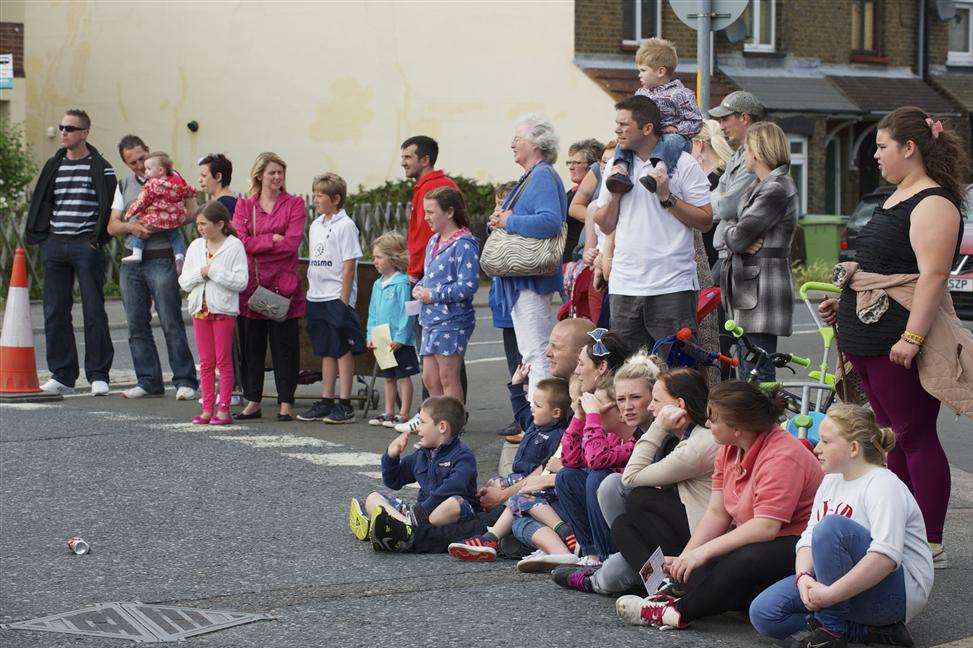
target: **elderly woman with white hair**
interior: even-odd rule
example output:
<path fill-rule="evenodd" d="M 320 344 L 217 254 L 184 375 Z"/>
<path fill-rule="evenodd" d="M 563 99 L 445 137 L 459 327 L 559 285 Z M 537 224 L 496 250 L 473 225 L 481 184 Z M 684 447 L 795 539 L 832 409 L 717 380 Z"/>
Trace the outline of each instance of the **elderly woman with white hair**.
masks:
<path fill-rule="evenodd" d="M 553 166 L 557 159 L 558 139 L 552 124 L 547 118 L 537 114 L 528 114 L 517 120 L 511 147 L 515 162 L 526 171 L 504 202 L 490 218 L 490 227 L 504 229 L 510 233 L 532 238 L 546 239 L 559 237 L 564 224 L 567 204 L 564 186 Z M 545 354 L 555 317 L 552 308 L 552 295 L 561 289 L 562 281 L 560 263 L 552 274 L 493 278 L 494 288 L 499 307 L 510 312 L 523 364 L 530 366 L 527 397 L 530 401 L 537 382 L 550 376 L 549 361 Z"/>

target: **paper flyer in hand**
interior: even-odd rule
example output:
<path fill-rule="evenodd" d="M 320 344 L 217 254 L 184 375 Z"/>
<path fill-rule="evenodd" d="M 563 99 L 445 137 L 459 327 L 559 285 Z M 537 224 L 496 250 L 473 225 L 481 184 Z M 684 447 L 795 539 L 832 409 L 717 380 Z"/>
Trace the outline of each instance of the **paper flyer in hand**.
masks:
<path fill-rule="evenodd" d="M 380 368 L 384 370 L 398 366 L 391 347 L 391 336 L 389 324 L 381 324 L 372 328 L 371 333 L 371 339 L 375 347 L 373 350 L 376 360 Z"/>
<path fill-rule="evenodd" d="M 661 585 L 665 577 L 663 566 L 664 555 L 661 548 L 657 548 L 652 554 L 640 570 L 639 573 L 644 583 L 646 591 L 650 596 L 656 593 Z"/>

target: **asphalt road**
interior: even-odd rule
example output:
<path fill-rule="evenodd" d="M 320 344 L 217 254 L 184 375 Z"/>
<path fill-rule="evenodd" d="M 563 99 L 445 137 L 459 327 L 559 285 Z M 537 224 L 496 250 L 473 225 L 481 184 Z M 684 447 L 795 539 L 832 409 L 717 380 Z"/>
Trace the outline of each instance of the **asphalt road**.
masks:
<path fill-rule="evenodd" d="M 198 646 L 265 647 L 428 645 L 644 646 L 649 642 L 675 646 L 767 646 L 742 619 L 730 615 L 694 624 L 693 630 L 666 633 L 623 625 L 615 615 L 611 599 L 560 590 L 544 576 L 516 575 L 510 562 L 468 565 L 445 556 L 379 555 L 352 537 L 345 524 L 347 500 L 379 487 L 377 459 L 394 433 L 365 425 L 330 426 L 262 420 L 213 430 L 186 425 L 199 406 L 173 401 L 171 390 L 165 399 L 125 400 L 117 395 L 100 398 L 80 395 L 52 405 L 0 406 L 0 623 L 21 620 L 109 601 L 139 601 L 272 613 L 278 618 L 191 639 Z M 911 625 L 919 646 L 936 646 L 973 636 L 973 619 L 965 613 L 973 604 L 973 446 L 969 421 L 955 421 L 944 412 L 939 429 L 954 467 L 954 495 L 946 529 L 951 569 L 939 572 L 930 605 Z M 471 417 L 465 440 L 476 452 L 483 480 L 495 472 L 499 449 L 494 430 L 510 420 L 502 346 L 482 308 L 468 358 Z M 27 632 L 0 631 L 0 645 L 12 648 L 126 645 L 119 641 Z M 798 331 L 785 348 L 806 356 L 819 347 L 806 315 L 799 315 Z M 68 554 L 63 541 L 76 533 L 90 541 L 93 552 L 81 558 Z M 123 341 L 116 345 L 116 367 L 130 361 Z M 310 397 L 317 387 L 301 388 Z"/>

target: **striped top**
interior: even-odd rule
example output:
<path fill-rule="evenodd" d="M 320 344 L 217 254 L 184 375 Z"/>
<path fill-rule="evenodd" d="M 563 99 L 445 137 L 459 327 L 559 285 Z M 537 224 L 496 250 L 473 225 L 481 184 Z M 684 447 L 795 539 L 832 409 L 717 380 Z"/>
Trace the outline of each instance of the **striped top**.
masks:
<path fill-rule="evenodd" d="M 54 182 L 54 207 L 50 222 L 52 234 L 72 236 L 93 232 L 98 220 L 98 200 L 91 176 L 91 155 L 78 160 L 71 160 L 65 157 L 59 165 Z M 114 175 L 114 170 L 108 166 L 105 170 L 105 175 Z"/>

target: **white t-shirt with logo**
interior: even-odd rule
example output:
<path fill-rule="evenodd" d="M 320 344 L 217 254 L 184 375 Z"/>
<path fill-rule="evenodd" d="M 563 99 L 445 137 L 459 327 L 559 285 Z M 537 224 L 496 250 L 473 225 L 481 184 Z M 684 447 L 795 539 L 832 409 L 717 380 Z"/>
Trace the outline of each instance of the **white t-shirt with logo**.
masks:
<path fill-rule="evenodd" d="M 885 555 L 903 568 L 906 593 L 906 622 L 910 621 L 926 604 L 933 584 L 934 576 L 932 557 L 926 538 L 926 530 L 922 515 L 915 499 L 903 482 L 887 468 L 875 467 L 863 476 L 847 482 L 841 474 L 826 474 L 818 489 L 808 524 L 796 547 L 811 547 L 814 525 L 827 515 L 842 515 L 869 529 L 872 539 L 868 551 Z"/>
<path fill-rule="evenodd" d="M 668 210 L 662 207 L 658 198 L 636 181 L 632 190 L 621 198 L 617 225 L 615 231 L 615 247 L 609 289 L 610 294 L 630 296 L 650 296 L 699 289 L 695 253 L 693 229 L 683 223 Z M 706 175 L 693 157 L 683 151 L 669 183 L 670 192 L 677 198 L 693 206 L 703 207 L 710 205 L 710 185 Z M 597 203 L 599 208 L 606 206 L 611 196 L 606 185 L 614 159 L 606 167 Z M 650 162 L 634 155 L 633 178 L 641 178 L 651 167 Z"/>
<path fill-rule="evenodd" d="M 329 219 L 320 214 L 309 226 L 309 249 L 308 288 L 306 299 L 313 302 L 319 302 L 340 299 L 342 283 L 342 262 L 362 257 L 362 251 L 359 240 L 359 231 L 353 220 L 342 209 Z M 354 306 L 357 299 L 357 272 L 350 295 L 350 305 Z"/>

